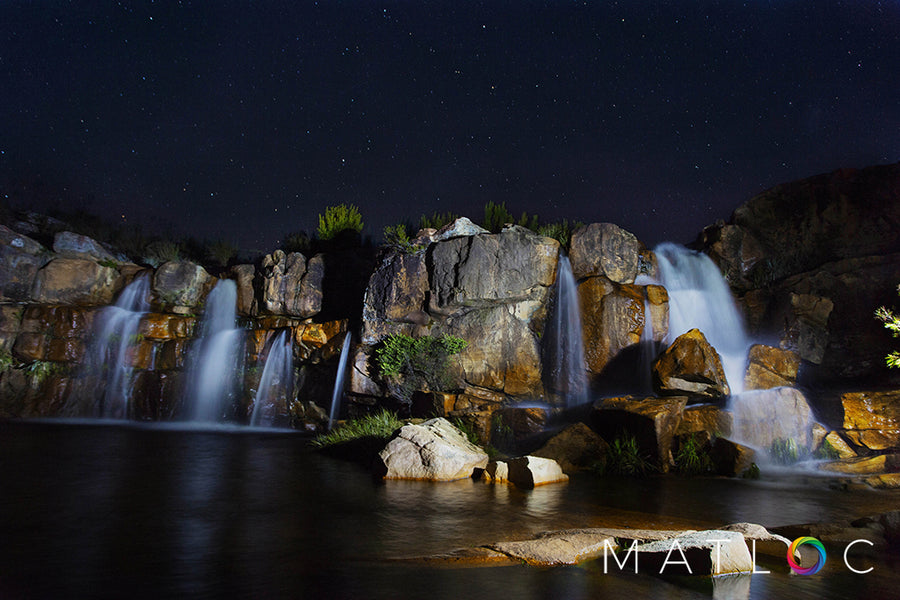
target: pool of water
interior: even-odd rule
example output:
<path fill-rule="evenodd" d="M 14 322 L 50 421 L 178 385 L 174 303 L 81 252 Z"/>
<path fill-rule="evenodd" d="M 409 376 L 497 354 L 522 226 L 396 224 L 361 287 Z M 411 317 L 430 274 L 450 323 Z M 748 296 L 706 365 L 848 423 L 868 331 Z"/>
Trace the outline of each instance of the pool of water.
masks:
<path fill-rule="evenodd" d="M 153 426 L 41 421 L 0 423 L 0 598 L 128 597 L 369 598 L 592 598 L 628 594 L 637 597 L 708 598 L 816 598 L 895 597 L 900 585 L 900 561 L 890 556 L 876 557 L 872 574 L 857 575 L 845 569 L 839 557 L 830 557 L 824 572 L 812 577 L 789 576 L 783 567 L 770 574 L 721 579 L 666 579 L 646 574 L 604 574 L 598 561 L 574 567 L 540 569 L 520 565 L 461 567 L 405 560 L 506 539 L 520 539 L 542 530 L 591 526 L 697 528 L 750 520 L 767 526 L 848 519 L 898 508 L 900 493 L 838 489 L 826 478 L 782 472 L 757 481 L 663 477 L 634 480 L 574 476 L 571 482 L 527 491 L 466 481 L 440 484 L 374 481 L 363 468 L 309 451 L 306 438 L 293 432 L 224 428 L 193 429 L 182 426 Z"/>

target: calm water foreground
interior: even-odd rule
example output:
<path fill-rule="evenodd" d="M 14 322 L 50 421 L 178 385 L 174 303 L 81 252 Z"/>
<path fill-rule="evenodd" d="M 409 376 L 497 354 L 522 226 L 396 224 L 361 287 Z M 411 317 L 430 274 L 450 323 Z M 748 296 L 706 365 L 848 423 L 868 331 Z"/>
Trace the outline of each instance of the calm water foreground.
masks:
<path fill-rule="evenodd" d="M 191 430 L 176 426 L 109 425 L 44 422 L 0 422 L 0 598 L 196 598 L 219 597 L 274 598 L 602 598 L 888 598 L 900 595 L 900 560 L 894 555 L 860 559 L 857 568 L 874 566 L 873 572 L 861 576 L 846 570 L 840 556 L 830 554 L 824 570 L 815 576 L 791 576 L 785 564 L 766 565 L 773 573 L 726 578 L 662 578 L 649 574 L 604 574 L 601 560 L 575 567 L 535 568 L 522 565 L 459 567 L 405 560 L 506 539 L 521 539 L 543 530 L 590 526 L 703 527 L 748 520 L 768 526 L 855 518 L 900 507 L 900 493 L 836 489 L 828 479 L 783 473 L 756 481 L 662 477 L 634 481 L 576 476 L 570 483 L 525 491 L 467 481 L 444 484 L 373 481 L 363 468 L 309 452 L 306 439 L 297 433 L 238 429 Z"/>

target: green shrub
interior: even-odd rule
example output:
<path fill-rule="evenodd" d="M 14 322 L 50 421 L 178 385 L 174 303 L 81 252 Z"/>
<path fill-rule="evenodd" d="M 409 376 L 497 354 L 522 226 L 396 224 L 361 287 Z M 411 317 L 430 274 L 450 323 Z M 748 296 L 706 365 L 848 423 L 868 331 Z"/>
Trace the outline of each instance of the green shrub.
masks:
<path fill-rule="evenodd" d="M 567 219 L 553 223 L 543 224 L 536 228 L 536 232 L 543 236 L 552 238 L 557 240 L 563 248 L 567 249 L 570 244 L 572 232 L 583 224 L 577 221 L 570 229 L 569 223 Z"/>
<path fill-rule="evenodd" d="M 461 216 L 451 212 L 440 213 L 435 211 L 430 217 L 422 214 L 420 221 L 420 229 L 424 229 L 428 228 L 439 229 L 453 222 Z"/>
<path fill-rule="evenodd" d="M 404 223 L 399 223 L 392 226 L 386 226 L 383 231 L 385 245 L 392 247 L 402 252 L 412 253 L 422 248 L 412 243 L 410 229 L 408 225 Z"/>
<path fill-rule="evenodd" d="M 40 386 L 46 379 L 52 375 L 65 372 L 65 368 L 62 364 L 50 361 L 35 361 L 25 368 L 26 375 L 31 379 L 31 385 L 36 388 Z"/>
<path fill-rule="evenodd" d="M 330 206 L 326 208 L 324 215 L 320 214 L 318 222 L 317 235 L 320 240 L 328 240 L 332 239 L 341 232 L 349 230 L 358 233 L 362 231 L 364 225 L 359 211 L 355 205 L 340 204 L 336 206 Z"/>
<path fill-rule="evenodd" d="M 713 463 L 707 449 L 704 444 L 697 440 L 696 436 L 692 434 L 683 438 L 682 439 L 674 459 L 677 471 L 685 475 L 700 475 L 708 473 L 713 470 Z"/>
<path fill-rule="evenodd" d="M 0 374 L 5 373 L 12 366 L 14 361 L 12 356 L 9 350 L 4 348 L 0 348 Z"/>
<path fill-rule="evenodd" d="M 616 437 L 610 446 L 605 467 L 605 471 L 610 474 L 642 477 L 653 471 L 654 467 L 648 458 L 641 453 L 637 440 L 632 434 L 624 433 Z"/>
<path fill-rule="evenodd" d="M 347 421 L 331 431 L 315 438 L 312 442 L 313 447 L 321 448 L 366 439 L 387 441 L 399 427 L 405 424 L 397 418 L 396 414 L 386 410 L 382 410 L 376 413 L 358 419 Z"/>
<path fill-rule="evenodd" d="M 207 244 L 204 254 L 206 259 L 215 266 L 222 268 L 227 267 L 237 254 L 238 248 L 228 242 L 221 240 L 216 240 Z"/>
<path fill-rule="evenodd" d="M 780 438 L 773 441 L 768 451 L 769 456 L 775 463 L 785 465 L 796 463 L 800 458 L 800 450 L 796 441 L 791 438 Z"/>
<path fill-rule="evenodd" d="M 818 459 L 831 460 L 835 460 L 841 458 L 840 452 L 826 439 L 822 441 L 822 443 L 814 454 L 814 457 Z"/>
<path fill-rule="evenodd" d="M 458 417 L 454 417 L 451 422 L 468 440 L 471 444 L 481 447 L 481 442 L 473 426 L 469 423 Z"/>
<path fill-rule="evenodd" d="M 160 240 L 145 246 L 143 259 L 145 263 L 151 266 L 156 267 L 166 262 L 181 260 L 183 249 L 181 245 L 172 241 Z"/>
<path fill-rule="evenodd" d="M 376 350 L 376 363 L 380 375 L 388 384 L 393 394 L 399 399 L 409 403 L 413 393 L 419 390 L 446 391 L 452 387 L 454 383 L 449 367 L 449 357 L 466 349 L 467 343 L 464 339 L 451 336 L 413 338 L 402 334 L 390 334 Z"/>
<path fill-rule="evenodd" d="M 893 337 L 900 337 L 900 315 L 897 314 L 883 306 L 877 309 L 875 313 L 876 318 L 884 323 L 884 327 L 890 331 Z M 890 353 L 885 357 L 885 361 L 888 367 L 893 368 L 900 368 L 900 351 L 895 351 Z M 900 285 L 897 290 L 900 295 Z"/>
<path fill-rule="evenodd" d="M 745 479 L 751 479 L 755 480 L 760 478 L 761 473 L 758 466 L 754 461 L 740 476 Z"/>
<path fill-rule="evenodd" d="M 482 226 L 489 231 L 493 233 L 499 233 L 507 223 L 518 225 L 536 231 L 539 227 L 539 220 L 537 215 L 528 216 L 527 212 L 523 212 L 520 218 L 516 219 L 506 207 L 505 202 L 498 204 L 490 201 L 485 204 L 484 211 L 484 221 Z"/>

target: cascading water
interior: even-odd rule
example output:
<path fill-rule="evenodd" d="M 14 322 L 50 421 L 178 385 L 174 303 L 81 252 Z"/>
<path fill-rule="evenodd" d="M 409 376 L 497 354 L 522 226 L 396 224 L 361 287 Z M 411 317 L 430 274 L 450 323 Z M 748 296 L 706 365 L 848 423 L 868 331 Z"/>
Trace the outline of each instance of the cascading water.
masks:
<path fill-rule="evenodd" d="M 746 336 L 741 318 L 728 287 L 719 270 L 708 256 L 672 243 L 663 243 L 655 248 L 662 284 L 669 294 L 669 332 L 665 342 L 671 343 L 680 335 L 694 328 L 699 329 L 721 356 L 724 371 L 732 393 L 740 393 L 742 389 L 747 352 L 750 344 Z"/>
<path fill-rule="evenodd" d="M 235 328 L 237 291 L 235 281 L 221 280 L 208 296 L 205 311 L 201 323 L 201 336 L 191 349 L 189 357 L 188 379 L 185 403 L 190 421 L 217 422 L 227 418 L 234 400 L 236 383 L 241 380 L 241 356 L 239 351 L 244 331 Z"/>
<path fill-rule="evenodd" d="M 96 317 L 93 336 L 85 355 L 81 380 L 83 384 L 76 394 L 76 405 L 71 412 L 116 419 L 127 419 L 133 380 L 133 349 L 136 344 L 138 329 L 141 319 L 149 310 L 149 276 L 141 275 L 125 288 L 114 305 L 104 308 Z"/>
<path fill-rule="evenodd" d="M 256 427 L 269 427 L 273 425 L 281 406 L 287 408 L 292 398 L 293 390 L 293 363 L 292 338 L 289 330 L 283 330 L 275 336 L 270 344 L 263 371 L 255 399 L 250 425 Z"/>
<path fill-rule="evenodd" d="M 652 366 L 657 356 L 659 345 L 654 338 L 653 331 L 653 322 L 650 302 L 645 299 L 644 304 L 644 323 L 639 343 L 641 354 L 641 383 L 643 387 L 643 392 L 653 394 L 652 377 Z"/>
<path fill-rule="evenodd" d="M 346 367 L 349 360 L 351 335 L 348 331 L 345 335 L 343 343 L 333 390 L 332 399 L 329 415 L 328 429 L 330 431 L 339 415 L 341 399 L 343 393 Z"/>
<path fill-rule="evenodd" d="M 588 381 L 582 334 L 581 316 L 576 283 L 568 257 L 562 256 L 559 260 L 557 275 L 554 315 L 551 321 L 552 325 L 546 333 L 544 351 L 546 359 L 551 366 L 550 379 L 549 383 L 552 389 L 564 402 L 567 407 L 582 405 L 588 401 Z"/>

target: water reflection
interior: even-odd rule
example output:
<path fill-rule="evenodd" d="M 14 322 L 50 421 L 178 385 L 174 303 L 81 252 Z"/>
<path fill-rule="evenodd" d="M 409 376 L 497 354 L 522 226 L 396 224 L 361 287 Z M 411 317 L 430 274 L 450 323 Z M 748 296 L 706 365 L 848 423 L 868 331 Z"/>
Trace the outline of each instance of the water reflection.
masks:
<path fill-rule="evenodd" d="M 609 596 L 708 598 L 748 596 L 746 580 L 665 580 L 648 575 L 603 575 L 596 565 L 544 570 L 516 566 L 478 569 L 435 568 L 386 560 L 434 554 L 553 529 L 606 525 L 665 527 L 672 522 L 715 525 L 747 520 L 771 525 L 857 517 L 896 508 L 900 493 L 834 491 L 822 478 L 796 482 L 784 477 L 767 481 L 661 478 L 638 481 L 574 477 L 570 483 L 525 490 L 467 480 L 443 484 L 400 481 L 376 482 L 360 467 L 309 453 L 302 437 L 294 434 L 235 433 L 218 429 L 205 431 L 34 423 L 0 423 L 0 597 L 73 597 L 92 589 L 96 597 L 153 597 L 186 596 L 427 598 L 542 597 L 588 598 Z M 900 583 L 895 559 L 876 557 L 856 559 L 876 561 L 872 576 L 855 575 L 843 568 L 839 557 L 830 557 L 822 576 L 789 578 L 783 571 L 750 578 L 749 597 L 845 597 L 863 593 L 876 597 L 890 597 Z"/>

